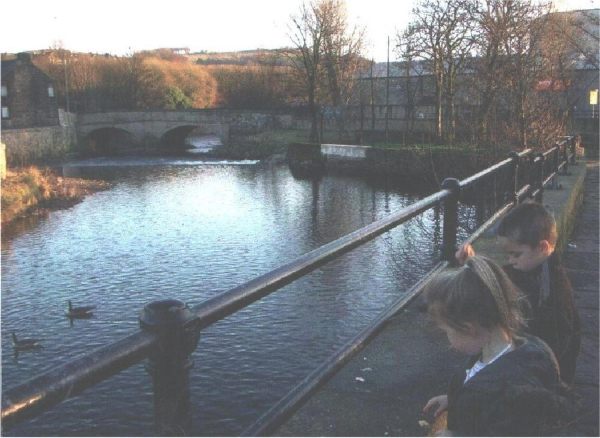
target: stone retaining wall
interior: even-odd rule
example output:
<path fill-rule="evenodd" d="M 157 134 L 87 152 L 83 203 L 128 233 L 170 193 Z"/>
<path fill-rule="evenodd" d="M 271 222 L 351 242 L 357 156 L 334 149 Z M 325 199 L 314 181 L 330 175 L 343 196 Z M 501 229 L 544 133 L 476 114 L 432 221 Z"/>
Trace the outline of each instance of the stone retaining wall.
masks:
<path fill-rule="evenodd" d="M 321 144 L 294 143 L 289 146 L 287 157 L 292 172 L 299 176 L 308 176 L 326 171 L 330 171 L 363 176 L 374 176 L 409 181 L 427 188 L 438 188 L 443 179 L 450 177 L 459 179 L 463 179 L 492 164 L 495 160 L 488 154 L 462 150 L 450 151 L 437 151 L 433 152 L 426 149 L 386 149 L 367 146 Z"/>
<path fill-rule="evenodd" d="M 7 129 L 2 131 L 2 141 L 6 146 L 6 161 L 9 166 L 23 166 L 44 160 L 63 157 L 66 153 L 73 149 L 76 142 L 75 116 L 71 115 L 70 120 L 70 124 L 66 125 L 48 127 L 17 129 Z"/>
<path fill-rule="evenodd" d="M 289 114 L 274 112 L 265 112 L 239 111 L 231 110 L 229 117 L 229 133 L 241 135 L 250 134 L 254 134 L 269 129 L 291 129 L 294 125 L 293 120 L 293 116 Z"/>

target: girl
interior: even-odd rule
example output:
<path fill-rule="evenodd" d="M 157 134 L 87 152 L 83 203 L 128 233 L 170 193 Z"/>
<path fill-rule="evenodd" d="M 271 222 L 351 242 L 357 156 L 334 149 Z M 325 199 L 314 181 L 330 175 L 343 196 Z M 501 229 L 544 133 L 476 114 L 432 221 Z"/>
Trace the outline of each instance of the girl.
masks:
<path fill-rule="evenodd" d="M 553 434 L 565 423 L 571 414 L 568 401 L 563 397 L 556 360 L 547 345 L 537 338 L 529 336 L 519 337 L 517 333 L 523 324 L 520 308 L 521 297 L 502 269 L 489 259 L 475 255 L 462 268 L 445 271 L 431 280 L 424 292 L 429 311 L 441 329 L 445 331 L 452 346 L 457 350 L 471 356 L 465 367 L 455 374 L 450 381 L 448 394 L 435 397 L 428 401 L 423 412 L 433 411 L 435 417 L 448 410 L 447 429 L 437 435 L 482 436 L 532 436 Z"/>

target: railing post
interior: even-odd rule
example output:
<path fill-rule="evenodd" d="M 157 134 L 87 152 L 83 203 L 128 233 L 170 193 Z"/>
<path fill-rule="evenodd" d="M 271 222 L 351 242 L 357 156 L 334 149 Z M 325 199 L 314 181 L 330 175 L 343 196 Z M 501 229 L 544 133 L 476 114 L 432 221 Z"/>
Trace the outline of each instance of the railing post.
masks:
<path fill-rule="evenodd" d="M 544 189 L 543 184 L 544 176 L 543 171 L 544 161 L 545 157 L 544 157 L 543 153 L 539 152 L 534 155 L 534 171 L 533 169 L 534 179 L 533 188 L 534 192 L 537 192 L 534 198 L 535 202 L 542 203 L 543 199 L 543 191 Z"/>
<path fill-rule="evenodd" d="M 444 200 L 443 236 L 442 251 L 442 259 L 448 262 L 452 265 L 456 265 L 456 259 L 455 255 L 457 248 L 458 209 L 458 203 L 460 196 L 460 181 L 454 178 L 447 178 L 442 182 L 441 187 L 444 189 L 450 190 L 452 194 Z"/>
<path fill-rule="evenodd" d="M 511 183 L 510 190 L 506 192 L 505 198 L 505 202 L 509 202 L 518 203 L 519 201 L 517 197 L 518 187 L 518 173 L 519 169 L 520 157 L 516 151 L 512 151 L 507 154 L 508 158 L 511 158 L 512 162 L 513 177 Z"/>
<path fill-rule="evenodd" d="M 559 154 L 558 156 L 559 146 L 557 141 L 554 146 L 554 149 L 552 153 L 552 173 L 554 173 L 554 177 L 553 175 L 551 182 L 551 186 L 550 188 L 554 190 L 559 188 L 558 179 L 558 172 Z"/>
<path fill-rule="evenodd" d="M 576 141 L 577 137 L 576 136 L 572 136 L 570 139 L 571 157 L 571 165 L 577 165 L 576 154 Z"/>
<path fill-rule="evenodd" d="M 189 357 L 195 349 L 199 339 L 199 333 L 190 322 L 194 320 L 194 315 L 185 303 L 179 300 L 167 299 L 146 304 L 139 317 L 141 328 L 154 334 L 158 340 L 156 350 L 151 354 L 145 369 L 152 375 L 154 392 L 155 428 L 156 436 L 188 436 L 192 434 L 191 425 L 189 383 L 189 372 L 193 365 L 193 360 Z M 191 325 L 192 329 L 187 328 Z"/>
<path fill-rule="evenodd" d="M 569 147 L 568 142 L 567 140 L 563 140 L 562 145 L 563 143 L 563 162 L 564 160 L 563 173 L 565 175 L 569 175 L 568 167 L 569 163 L 569 151 L 568 153 Z"/>

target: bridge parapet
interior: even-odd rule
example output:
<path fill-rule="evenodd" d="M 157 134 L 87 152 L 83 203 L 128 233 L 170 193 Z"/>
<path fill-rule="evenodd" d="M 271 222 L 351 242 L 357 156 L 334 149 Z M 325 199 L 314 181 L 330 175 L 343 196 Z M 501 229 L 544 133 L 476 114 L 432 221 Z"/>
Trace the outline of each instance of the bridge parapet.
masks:
<path fill-rule="evenodd" d="M 186 133 L 182 140 L 193 131 L 206 134 L 213 134 L 218 136 L 225 145 L 229 139 L 229 115 L 219 110 L 197 110 L 187 111 L 158 110 L 156 111 L 121 111 L 81 114 L 78 121 L 78 134 L 79 142 L 85 150 L 93 140 L 92 137 L 104 135 L 113 138 L 129 139 L 126 148 L 134 148 L 138 147 L 153 148 L 160 144 L 172 131 L 177 130 Z M 116 143 L 113 139 L 110 143 Z"/>

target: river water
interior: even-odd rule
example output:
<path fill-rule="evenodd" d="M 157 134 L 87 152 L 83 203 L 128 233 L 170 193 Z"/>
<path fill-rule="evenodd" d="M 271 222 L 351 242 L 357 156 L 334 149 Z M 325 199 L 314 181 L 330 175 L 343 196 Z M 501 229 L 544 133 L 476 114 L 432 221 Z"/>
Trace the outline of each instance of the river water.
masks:
<path fill-rule="evenodd" d="M 318 180 L 295 179 L 286 165 L 272 165 L 249 161 L 220 163 L 170 158 L 153 159 L 97 159 L 71 164 L 63 169 L 65 175 L 114 180 L 114 188 L 91 195 L 80 204 L 35 220 L 16 233 L 4 229 L 1 254 L 2 386 L 8 388 L 75 357 L 119 339 L 138 330 L 137 315 L 145 304 L 156 299 L 177 298 L 193 306 L 419 200 L 420 196 L 351 177 L 325 176 Z M 239 435 L 242 431 L 409 288 L 431 267 L 438 254 L 440 231 L 437 211 L 432 211 L 389 232 L 203 331 L 190 376 L 194 435 Z M 152 381 L 140 363 L 41 416 L 2 433 L 8 436 L 152 436 L 153 429 Z M 42 350 L 13 354 L 10 335 L 14 331 L 18 336 L 42 338 Z M 77 305 L 97 305 L 93 319 L 70 321 L 63 315 L 68 299 Z"/>

